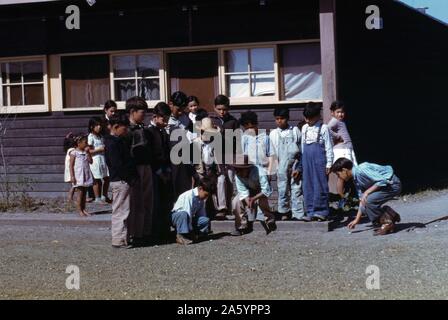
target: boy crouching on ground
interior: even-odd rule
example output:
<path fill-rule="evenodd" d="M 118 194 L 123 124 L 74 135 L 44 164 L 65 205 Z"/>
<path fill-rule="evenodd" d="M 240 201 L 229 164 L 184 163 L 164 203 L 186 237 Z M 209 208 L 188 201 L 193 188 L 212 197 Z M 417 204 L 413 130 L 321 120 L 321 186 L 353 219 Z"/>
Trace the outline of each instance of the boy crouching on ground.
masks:
<path fill-rule="evenodd" d="M 356 218 L 348 225 L 349 229 L 354 229 L 356 225 L 360 223 L 362 214 L 366 214 L 371 222 L 381 228 L 375 231 L 375 235 L 384 235 L 394 232 L 395 223 L 400 221 L 400 215 L 388 206 L 383 206 L 383 204 L 399 196 L 401 192 L 402 186 L 400 180 L 395 174 L 391 166 L 382 166 L 370 163 L 363 163 L 358 166 L 354 166 L 353 162 L 345 158 L 340 158 L 332 165 L 331 172 L 336 174 L 339 178 L 346 182 L 353 180 L 360 198 L 360 206 Z"/>
<path fill-rule="evenodd" d="M 233 200 L 232 205 L 232 210 L 235 217 L 235 231 L 230 234 L 233 236 L 241 236 L 253 231 L 253 222 L 257 219 L 261 222 L 267 233 L 277 230 L 275 217 L 270 208 L 268 198 L 273 193 L 267 176 L 264 171 L 258 166 L 250 164 L 246 155 L 244 159 L 244 164 L 234 164 L 233 166 L 236 173 L 236 185 L 238 193 Z"/>
<path fill-rule="evenodd" d="M 108 167 L 110 175 L 110 184 L 113 196 L 111 225 L 112 241 L 112 246 L 118 248 L 129 247 L 129 240 L 128 223 L 130 216 L 130 187 L 136 178 L 137 174 L 135 165 L 131 158 L 129 149 L 125 142 L 124 138 L 127 134 L 128 126 L 129 122 L 125 119 L 114 117 L 109 120 L 111 134 L 105 137 L 105 155 L 106 163 Z"/>
<path fill-rule="evenodd" d="M 212 194 L 216 193 L 216 182 L 208 178 L 204 178 L 199 182 L 198 187 L 181 194 L 177 200 L 171 212 L 171 222 L 176 231 L 176 241 L 178 244 L 187 245 L 193 242 L 189 237 L 194 239 L 200 234 L 204 235 L 208 234 L 210 221 L 207 215 L 205 208 L 206 199 Z"/>

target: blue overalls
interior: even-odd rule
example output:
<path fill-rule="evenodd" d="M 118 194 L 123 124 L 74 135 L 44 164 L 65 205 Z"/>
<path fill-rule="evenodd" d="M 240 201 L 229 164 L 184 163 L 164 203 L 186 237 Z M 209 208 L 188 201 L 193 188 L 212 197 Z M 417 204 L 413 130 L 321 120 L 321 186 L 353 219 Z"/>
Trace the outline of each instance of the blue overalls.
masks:
<path fill-rule="evenodd" d="M 286 214 L 291 208 L 292 218 L 301 219 L 304 215 L 302 188 L 300 179 L 294 179 L 291 177 L 292 171 L 292 167 L 300 151 L 294 137 L 294 133 L 293 129 L 288 129 L 288 135 L 283 138 L 279 132 L 279 137 L 277 155 L 279 163 L 277 174 L 278 200 L 278 212 L 281 214 Z"/>
<path fill-rule="evenodd" d="M 320 143 L 322 123 L 321 123 L 317 136 L 317 141 L 310 144 L 306 144 L 306 137 L 307 133 L 305 130 L 305 138 L 303 150 L 302 149 L 303 186 L 304 202 L 307 217 L 312 217 L 316 215 L 323 217 L 327 217 L 329 214 L 329 205 L 328 198 L 329 190 L 326 172 L 326 162 L 327 164 L 324 142 Z"/>

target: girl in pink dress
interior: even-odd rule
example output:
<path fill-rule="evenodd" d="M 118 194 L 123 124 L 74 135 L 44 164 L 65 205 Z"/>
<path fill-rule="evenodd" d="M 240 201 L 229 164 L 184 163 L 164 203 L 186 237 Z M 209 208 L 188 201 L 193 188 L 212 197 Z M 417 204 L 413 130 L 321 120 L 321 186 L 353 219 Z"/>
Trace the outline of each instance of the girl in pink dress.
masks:
<path fill-rule="evenodd" d="M 89 187 L 93 185 L 93 176 L 90 169 L 90 165 L 93 162 L 88 145 L 86 135 L 77 135 L 74 139 L 76 146 L 74 150 L 70 152 L 70 174 L 73 187 L 78 195 L 77 200 L 77 205 L 80 216 L 86 217 L 91 215 L 86 210 L 86 194 Z"/>

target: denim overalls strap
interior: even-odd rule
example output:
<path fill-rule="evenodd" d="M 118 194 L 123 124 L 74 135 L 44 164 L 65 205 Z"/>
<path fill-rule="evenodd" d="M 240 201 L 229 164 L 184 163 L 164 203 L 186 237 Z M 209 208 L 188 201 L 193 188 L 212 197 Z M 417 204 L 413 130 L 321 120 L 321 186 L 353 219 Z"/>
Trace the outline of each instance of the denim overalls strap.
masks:
<path fill-rule="evenodd" d="M 322 123 L 318 128 L 317 141 L 314 143 L 320 143 L 320 140 L 319 142 L 321 135 Z M 307 133 L 307 129 L 305 132 L 305 145 L 306 143 Z"/>

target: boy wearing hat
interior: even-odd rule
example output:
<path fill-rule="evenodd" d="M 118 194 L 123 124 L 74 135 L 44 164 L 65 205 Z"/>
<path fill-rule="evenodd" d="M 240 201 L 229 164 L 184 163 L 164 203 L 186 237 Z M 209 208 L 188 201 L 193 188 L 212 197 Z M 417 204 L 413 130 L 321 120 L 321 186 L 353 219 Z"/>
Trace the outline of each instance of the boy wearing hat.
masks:
<path fill-rule="evenodd" d="M 206 117 L 199 121 L 197 121 L 195 125 L 197 130 L 200 134 L 197 138 L 193 140 L 193 157 L 196 174 L 196 180 L 199 181 L 205 177 L 213 178 L 217 183 L 217 193 L 212 195 L 210 205 L 216 218 L 216 213 L 226 207 L 226 192 L 225 175 L 222 174 L 221 170 L 222 168 L 217 161 L 215 151 L 215 147 L 220 147 L 221 134 L 221 130 L 215 126 L 210 118 Z"/>
<path fill-rule="evenodd" d="M 262 224 L 268 234 L 269 233 L 276 230 L 275 216 L 270 210 L 268 198 L 272 193 L 272 189 L 267 176 L 258 166 L 253 165 L 248 162 L 248 157 L 245 155 L 243 164 L 233 164 L 236 175 L 236 179 L 237 194 L 233 200 L 232 205 L 233 214 L 235 215 L 235 230 L 231 236 L 240 236 L 249 233 L 253 230 L 253 223 L 256 219 L 257 213 L 261 213 L 265 216 Z"/>

